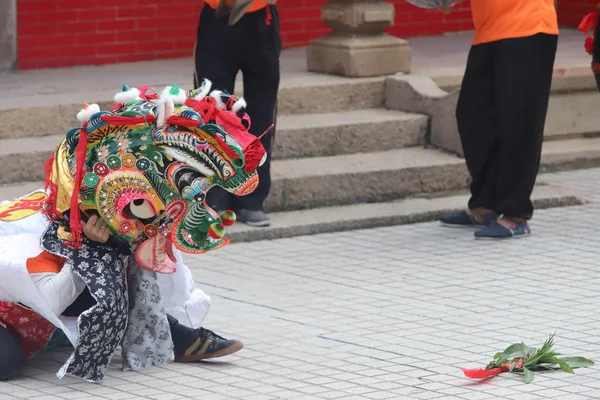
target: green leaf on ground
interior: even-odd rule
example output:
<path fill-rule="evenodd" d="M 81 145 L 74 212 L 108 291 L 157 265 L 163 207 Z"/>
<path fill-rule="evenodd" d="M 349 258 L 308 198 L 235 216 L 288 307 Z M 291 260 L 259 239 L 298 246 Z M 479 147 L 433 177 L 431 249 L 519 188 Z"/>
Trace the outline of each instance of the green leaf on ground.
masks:
<path fill-rule="evenodd" d="M 554 361 L 554 363 L 559 365 L 562 371 L 569 373 L 574 373 L 573 369 L 564 361 L 556 358 L 552 360 Z"/>
<path fill-rule="evenodd" d="M 533 380 L 535 376 L 534 372 L 525 367 L 523 368 L 524 378 L 524 382 L 527 384 L 533 381 Z"/>
<path fill-rule="evenodd" d="M 591 360 L 587 359 L 583 357 L 560 357 L 562 358 L 558 358 L 568 364 L 571 368 L 580 368 L 587 367 L 595 365 L 595 363 Z"/>

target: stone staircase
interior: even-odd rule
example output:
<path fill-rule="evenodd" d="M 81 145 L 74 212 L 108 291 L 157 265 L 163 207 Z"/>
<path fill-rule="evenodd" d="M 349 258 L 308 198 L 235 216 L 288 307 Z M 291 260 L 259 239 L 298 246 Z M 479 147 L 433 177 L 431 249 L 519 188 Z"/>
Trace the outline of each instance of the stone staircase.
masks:
<path fill-rule="evenodd" d="M 289 79 L 283 82 L 280 92 L 278 124 L 272 164 L 272 190 L 266 205 L 274 224 L 268 228 L 252 228 L 238 223 L 227 231 L 232 240 L 247 241 L 433 220 L 442 212 L 463 208 L 467 199 L 468 173 L 461 157 L 428 146 L 431 134 L 431 117 L 422 114 L 386 109 L 386 87 L 392 78 L 339 78 L 312 74 L 310 79 Z M 61 96 L 50 97 L 42 104 L 35 104 L 30 107 L 0 107 L 0 199 L 8 199 L 38 188 L 43 176 L 42 164 L 69 129 L 78 125 L 74 115 L 81 106 L 67 101 Z M 600 138 L 578 138 L 548 142 L 544 149 L 543 170 L 551 171 L 600 165 Z M 543 176 L 533 196 L 537 207 L 563 206 L 582 203 L 576 196 L 560 188 L 543 184 Z M 98 102 L 105 107 L 111 107 L 109 92 L 101 91 L 91 92 L 97 98 L 88 98 L 87 102 Z M 138 85 L 133 76 L 129 85 Z M 158 87 L 171 82 L 159 82 Z"/>

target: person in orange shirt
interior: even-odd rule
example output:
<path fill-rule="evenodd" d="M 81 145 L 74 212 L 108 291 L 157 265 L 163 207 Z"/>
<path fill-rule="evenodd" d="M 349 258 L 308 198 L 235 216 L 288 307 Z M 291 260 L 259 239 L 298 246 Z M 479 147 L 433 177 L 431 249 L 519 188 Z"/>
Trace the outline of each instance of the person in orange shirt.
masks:
<path fill-rule="evenodd" d="M 473 226 L 482 228 L 474 233 L 477 239 L 500 239 L 526 236 L 531 233 L 528 221 L 533 215 L 533 206 L 530 198 L 539 168 L 543 136 L 559 32 L 554 0 L 470 0 L 475 32 L 475 36 L 468 58 L 456 112 L 458 126 L 466 163 L 472 179 L 470 187 L 471 197 L 466 210 L 441 217 L 441 223 L 450 226 Z"/>
<path fill-rule="evenodd" d="M 243 75 L 244 97 L 247 102 L 246 112 L 251 118 L 250 133 L 259 136 L 266 132 L 261 141 L 267 152 L 267 161 L 258 169 L 259 185 L 253 193 L 240 197 L 236 197 L 217 187 L 211 189 L 207 195 L 207 201 L 211 207 L 218 210 L 231 209 L 236 213 L 238 221 L 254 226 L 269 226 L 270 220 L 264 209 L 263 204 L 269 193 L 271 183 L 270 176 L 271 149 L 275 131 L 271 128 L 275 124 L 277 99 L 280 77 L 279 57 L 281 50 L 281 42 L 279 30 L 279 17 L 275 4 L 276 0 L 233 1 L 213 0 L 205 0 L 199 23 L 194 55 L 195 63 L 195 87 L 199 87 L 204 77 L 212 82 L 212 88 L 233 93 L 236 76 L 240 70 Z M 228 6 L 232 13 L 228 15 Z"/>

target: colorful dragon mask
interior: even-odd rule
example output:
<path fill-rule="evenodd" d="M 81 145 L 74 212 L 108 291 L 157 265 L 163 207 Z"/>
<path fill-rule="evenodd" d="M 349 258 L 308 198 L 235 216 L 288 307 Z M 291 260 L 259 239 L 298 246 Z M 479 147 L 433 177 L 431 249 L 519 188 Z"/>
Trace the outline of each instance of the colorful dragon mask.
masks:
<path fill-rule="evenodd" d="M 79 208 L 85 216 L 96 212 L 107 225 L 115 238 L 131 245 L 138 263 L 145 268 L 164 273 L 174 272 L 175 268 L 172 245 L 184 252 L 197 254 L 216 249 L 230 242 L 224 236 L 224 227 L 235 223 L 235 216 L 231 210 L 218 214 L 208 206 L 204 199 L 207 192 L 212 186 L 219 186 L 236 195 L 250 194 L 258 185 L 257 168 L 266 160 L 266 152 L 259 139 L 249 133 L 250 119 L 245 111 L 246 101 L 220 91 L 211 91 L 211 83 L 206 79 L 200 88 L 186 93 L 175 85 L 167 88 L 159 95 L 150 87 L 130 88 L 124 85 L 123 91 L 115 96 L 116 105 L 112 111 L 100 111 L 98 105 L 85 105 L 78 115 L 83 127 L 71 130 L 46 165 L 46 188 L 49 195 L 44 208 L 45 213 L 52 221 L 69 209 L 71 231 L 66 233 L 74 246 L 79 246 L 82 227 L 79 214 L 71 211 Z"/>

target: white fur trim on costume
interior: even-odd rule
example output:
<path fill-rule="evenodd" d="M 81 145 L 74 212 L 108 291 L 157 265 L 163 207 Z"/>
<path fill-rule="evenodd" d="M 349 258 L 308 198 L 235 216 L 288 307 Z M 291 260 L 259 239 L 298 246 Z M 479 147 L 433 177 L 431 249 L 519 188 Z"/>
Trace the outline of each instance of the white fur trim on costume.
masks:
<path fill-rule="evenodd" d="M 136 88 L 131 88 L 129 90 L 117 93 L 114 97 L 115 102 L 120 104 L 124 104 L 132 100 L 137 99 L 141 99 L 140 96 L 140 91 Z"/>
<path fill-rule="evenodd" d="M 156 126 L 160 128 L 163 127 L 166 119 L 165 116 L 165 110 L 166 104 L 165 106 L 166 100 L 162 100 L 158 102 L 157 107 L 157 111 Z"/>
<path fill-rule="evenodd" d="M 173 114 L 175 110 L 175 107 L 174 102 L 172 98 L 168 98 L 166 99 L 165 110 L 165 121 L 169 119 Z"/>
<path fill-rule="evenodd" d="M 226 108 L 226 104 L 223 102 L 222 95 L 224 94 L 222 91 L 218 90 L 214 90 L 210 93 L 210 97 L 214 98 L 217 104 L 217 109 L 218 109 L 222 110 Z"/>
<path fill-rule="evenodd" d="M 209 81 L 211 80 L 205 78 L 202 83 L 199 93 L 195 96 L 194 95 L 194 99 L 199 100 L 203 99 L 205 97 L 209 94 L 212 87 L 212 81 Z"/>
<path fill-rule="evenodd" d="M 90 119 L 92 115 L 99 112 L 100 108 L 98 104 L 93 104 L 89 105 L 86 105 L 79 111 L 77 115 L 77 119 L 81 122 L 86 122 Z"/>
<path fill-rule="evenodd" d="M 232 111 L 237 114 L 237 112 L 241 110 L 243 108 L 245 109 L 247 106 L 247 104 L 244 98 L 239 98 L 234 104 L 232 108 Z"/>
<path fill-rule="evenodd" d="M 171 94 L 170 92 L 172 88 L 172 86 L 167 86 L 161 93 L 160 98 L 163 99 L 170 98 L 174 104 L 183 104 L 187 101 L 187 96 L 184 90 L 178 88 L 178 93 L 176 94 Z"/>
<path fill-rule="evenodd" d="M 157 105 L 157 117 L 156 126 L 160 128 L 164 126 L 169 117 L 173 115 L 175 107 L 172 98 L 167 96 L 168 97 L 161 97 Z"/>

